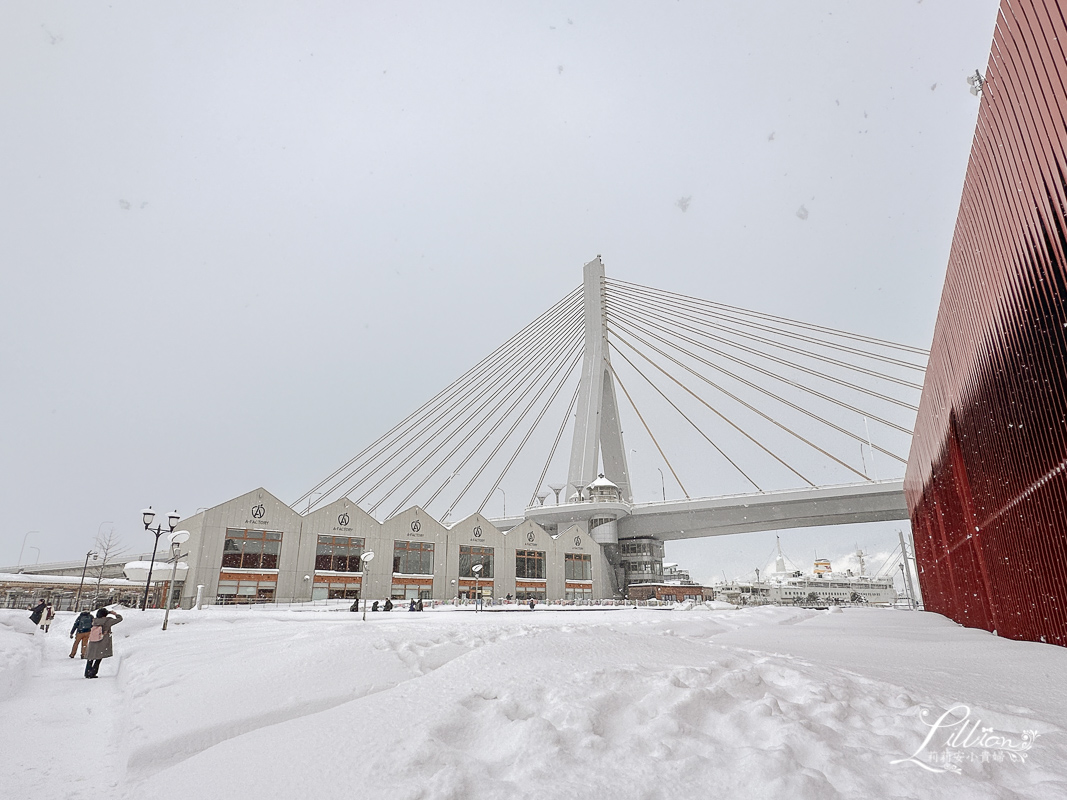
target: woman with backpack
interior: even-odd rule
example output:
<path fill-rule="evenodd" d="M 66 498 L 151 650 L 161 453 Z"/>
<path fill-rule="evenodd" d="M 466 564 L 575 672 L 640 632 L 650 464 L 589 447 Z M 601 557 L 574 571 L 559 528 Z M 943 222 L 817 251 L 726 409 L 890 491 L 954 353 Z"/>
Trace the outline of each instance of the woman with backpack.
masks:
<path fill-rule="evenodd" d="M 122 616 L 105 608 L 100 608 L 96 613 L 90 632 L 85 671 L 85 678 L 97 678 L 101 660 L 113 656 L 112 637 L 111 628 L 123 620 Z"/>

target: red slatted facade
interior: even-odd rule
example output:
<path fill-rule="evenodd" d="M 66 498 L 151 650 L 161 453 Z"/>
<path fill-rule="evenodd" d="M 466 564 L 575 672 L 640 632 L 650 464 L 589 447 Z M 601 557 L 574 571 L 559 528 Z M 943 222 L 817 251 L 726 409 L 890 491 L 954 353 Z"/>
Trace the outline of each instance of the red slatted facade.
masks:
<path fill-rule="evenodd" d="M 1002 0 L 933 342 L 905 483 L 926 609 L 1004 636 L 1067 645 L 1067 191 L 1067 0 Z"/>

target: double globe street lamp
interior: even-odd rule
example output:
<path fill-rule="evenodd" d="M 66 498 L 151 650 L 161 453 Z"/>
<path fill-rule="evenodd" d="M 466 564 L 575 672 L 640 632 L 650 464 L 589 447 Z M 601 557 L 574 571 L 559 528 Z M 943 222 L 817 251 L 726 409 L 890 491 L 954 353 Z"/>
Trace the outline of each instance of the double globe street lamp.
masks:
<path fill-rule="evenodd" d="M 180 515 L 176 510 L 168 514 L 169 529 L 163 529 L 160 523 L 153 529 L 151 525 L 155 518 L 155 511 L 150 506 L 142 511 L 144 529 L 154 534 L 155 538 L 151 561 L 150 562 L 142 606 L 142 610 L 147 609 L 148 598 L 151 585 L 152 574 L 159 538 L 163 533 L 173 533 L 180 519 Z"/>

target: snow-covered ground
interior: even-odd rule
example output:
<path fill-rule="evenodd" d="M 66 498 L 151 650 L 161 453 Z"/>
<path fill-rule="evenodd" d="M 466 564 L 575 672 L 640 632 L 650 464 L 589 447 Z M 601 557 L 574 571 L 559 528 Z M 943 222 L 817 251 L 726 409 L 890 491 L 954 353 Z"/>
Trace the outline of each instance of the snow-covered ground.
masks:
<path fill-rule="evenodd" d="M 49 634 L 34 634 L 24 611 L 0 611 L 0 796 L 7 798 L 317 798 L 606 798 L 1067 798 L 1067 648 L 1016 642 L 960 627 L 938 615 L 889 610 L 849 609 L 836 613 L 781 608 L 474 612 L 449 610 L 360 615 L 321 608 L 218 608 L 172 613 L 170 631 L 160 631 L 161 612 L 122 611 L 126 620 L 115 629 L 116 657 L 105 661 L 96 682 L 81 678 L 83 662 L 67 658 L 72 614 L 60 614 Z"/>

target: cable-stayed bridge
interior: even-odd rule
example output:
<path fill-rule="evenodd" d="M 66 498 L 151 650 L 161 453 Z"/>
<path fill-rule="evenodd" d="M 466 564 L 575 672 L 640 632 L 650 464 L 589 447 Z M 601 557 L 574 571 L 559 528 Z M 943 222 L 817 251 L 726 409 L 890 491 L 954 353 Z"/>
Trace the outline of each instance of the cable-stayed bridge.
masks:
<path fill-rule="evenodd" d="M 416 504 L 446 524 L 478 511 L 504 531 L 530 518 L 551 531 L 569 523 L 583 523 L 599 543 L 612 546 L 622 537 L 684 538 L 763 530 L 908 518 L 901 482 L 928 354 L 922 349 L 607 278 L 599 256 L 585 266 L 583 284 L 291 504 L 295 510 L 308 511 L 344 496 L 382 520 Z"/>

